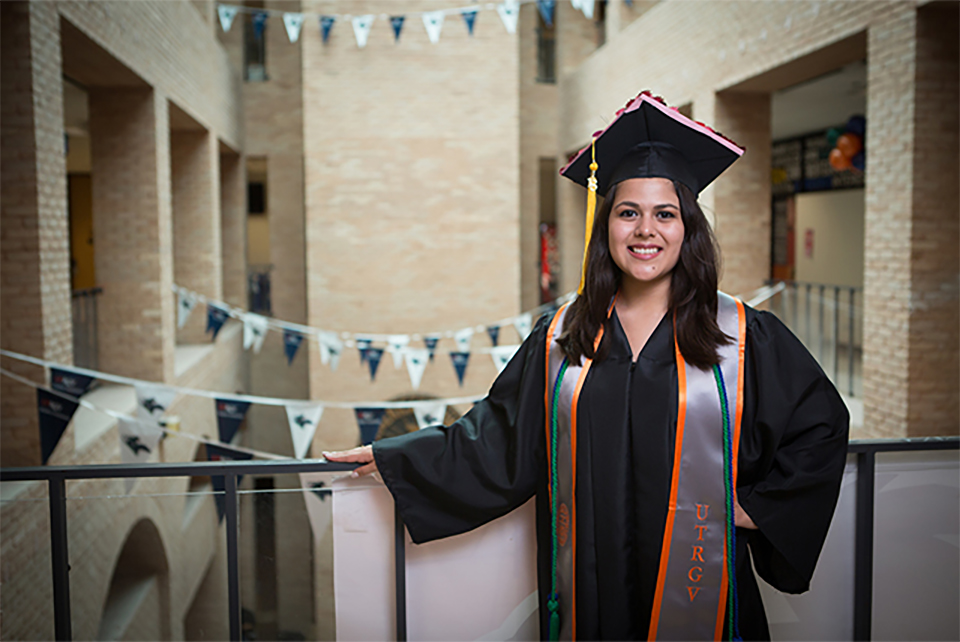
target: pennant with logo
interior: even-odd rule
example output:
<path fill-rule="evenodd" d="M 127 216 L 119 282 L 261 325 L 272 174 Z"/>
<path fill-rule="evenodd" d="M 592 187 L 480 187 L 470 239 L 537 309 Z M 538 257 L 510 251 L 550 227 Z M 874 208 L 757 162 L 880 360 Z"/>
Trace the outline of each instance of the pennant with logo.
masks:
<path fill-rule="evenodd" d="M 299 473 L 305 502 L 315 543 L 319 544 L 327 533 L 331 522 L 332 512 L 332 481 L 343 473 L 314 472 L 310 473 Z"/>
<path fill-rule="evenodd" d="M 474 332 L 473 328 L 465 328 L 454 333 L 454 339 L 460 352 L 470 352 L 470 343 Z"/>
<path fill-rule="evenodd" d="M 250 402 L 237 401 L 226 399 L 215 399 L 215 405 L 217 418 L 219 441 L 225 444 L 230 444 L 233 440 L 242 423 L 251 404 Z"/>
<path fill-rule="evenodd" d="M 537 0 L 537 7 L 541 16 L 548 27 L 553 25 L 555 8 L 555 0 Z"/>
<path fill-rule="evenodd" d="M 208 303 L 207 310 L 207 319 L 206 332 L 213 332 L 213 337 L 211 338 L 215 341 L 218 333 L 229 317 L 228 311 Z"/>
<path fill-rule="evenodd" d="M 368 15 L 356 16 L 352 18 L 352 23 L 357 44 L 359 48 L 363 48 L 366 46 L 369 33 L 375 18 L 375 15 L 369 14 Z"/>
<path fill-rule="evenodd" d="M 519 16 L 519 2 L 516 0 L 506 0 L 502 3 L 498 4 L 496 8 L 505 28 L 510 35 L 516 33 L 516 28 Z"/>
<path fill-rule="evenodd" d="M 217 9 L 221 26 L 224 32 L 229 32 L 233 21 L 238 12 L 238 8 L 234 6 L 218 5 Z"/>
<path fill-rule="evenodd" d="M 438 342 L 440 337 L 436 335 L 429 335 L 424 337 L 423 336 L 423 341 L 429 354 L 429 358 L 431 362 L 434 360 L 434 356 Z"/>
<path fill-rule="evenodd" d="M 470 352 L 451 352 L 450 356 L 458 377 L 459 384 L 462 388 L 466 369 L 469 361 L 470 356 Z"/>
<path fill-rule="evenodd" d="M 355 337 L 355 344 L 360 356 L 360 361 L 362 365 L 366 361 L 367 351 L 371 346 L 372 342 L 372 339 L 366 338 Z"/>
<path fill-rule="evenodd" d="M 321 404 L 290 404 L 285 406 L 294 449 L 294 454 L 297 459 L 303 459 L 308 452 L 324 409 Z"/>
<path fill-rule="evenodd" d="M 404 357 L 404 350 L 410 341 L 410 337 L 407 335 L 390 335 L 387 340 L 388 344 L 388 350 L 391 354 L 394 362 L 395 368 L 399 369 L 403 363 Z"/>
<path fill-rule="evenodd" d="M 187 321 L 197 302 L 194 297 L 182 291 L 178 291 L 178 304 L 177 325 L 178 329 L 183 328 Z"/>
<path fill-rule="evenodd" d="M 502 373 L 506 366 L 520 347 L 520 345 L 513 345 L 509 346 L 502 346 L 496 347 L 491 350 L 491 354 L 498 373 Z"/>
<path fill-rule="evenodd" d="M 255 12 L 253 15 L 254 38 L 258 40 L 262 39 L 268 16 L 267 12 Z"/>
<path fill-rule="evenodd" d="M 284 329 L 283 337 L 284 345 L 284 351 L 288 361 L 288 365 L 291 365 L 296 355 L 303 340 L 303 335 L 299 332 L 289 329 Z"/>
<path fill-rule="evenodd" d="M 395 37 L 395 43 L 399 40 L 405 19 L 405 16 L 390 16 L 390 23 L 394 33 Z"/>
<path fill-rule="evenodd" d="M 370 373 L 371 381 L 374 381 L 384 349 L 371 347 L 366 349 L 365 353 L 363 357 L 366 361 L 368 365 Z"/>
<path fill-rule="evenodd" d="M 233 449 L 228 447 L 215 445 L 208 443 L 205 446 L 208 461 L 225 461 L 248 460 L 252 459 L 253 455 L 249 453 Z M 222 521 L 225 510 L 225 478 L 221 475 L 211 475 L 211 481 L 213 489 L 215 493 L 214 498 L 216 503 L 218 514 L 218 520 Z M 239 486 L 242 479 L 243 475 L 237 475 L 237 485 Z"/>
<path fill-rule="evenodd" d="M 491 341 L 492 346 L 496 347 L 498 345 L 498 341 L 500 326 L 488 326 L 486 329 L 489 337 Z"/>
<path fill-rule="evenodd" d="M 142 464 L 147 463 L 155 452 L 164 433 L 158 426 L 146 422 L 120 417 L 118 421 L 118 431 L 120 446 L 121 461 L 126 464 Z M 124 478 L 126 493 L 130 494 L 137 478 Z"/>
<path fill-rule="evenodd" d="M 137 400 L 137 415 L 140 419 L 153 422 L 158 425 L 162 417 L 168 410 L 177 395 L 176 391 L 164 387 L 148 384 L 136 384 L 135 388 Z"/>
<path fill-rule="evenodd" d="M 410 377 L 411 385 L 414 390 L 418 390 L 426 366 L 429 359 L 429 351 L 425 348 L 406 348 L 404 353 L 409 377 Z"/>
<path fill-rule="evenodd" d="M 443 425 L 446 412 L 446 404 L 442 402 L 434 402 L 418 402 L 412 408 L 416 418 L 419 429 L 423 429 L 430 426 Z"/>
<path fill-rule="evenodd" d="M 321 332 L 319 335 L 319 346 L 321 358 L 321 363 L 330 367 L 331 371 L 336 371 L 343 348 L 343 344 L 337 335 L 332 332 Z"/>
<path fill-rule="evenodd" d="M 78 407 L 78 403 L 46 390 L 37 387 L 37 399 L 39 419 L 40 440 L 42 463 L 46 464 Z"/>
<path fill-rule="evenodd" d="M 268 327 L 268 318 L 252 313 L 243 314 L 242 320 L 244 325 L 243 332 L 243 348 L 246 350 L 253 347 L 255 353 L 259 354 L 265 340 Z"/>
<path fill-rule="evenodd" d="M 478 11 L 475 9 L 463 9 L 461 14 L 465 22 L 470 36 L 473 36 L 474 32 L 474 27 Z"/>
<path fill-rule="evenodd" d="M 304 17 L 302 13 L 283 13 L 283 19 L 284 25 L 290 42 L 294 43 L 298 41 L 301 30 Z"/>
<path fill-rule="evenodd" d="M 334 16 L 325 15 L 321 15 L 319 19 L 320 23 L 322 42 L 323 44 L 327 44 L 331 30 L 336 20 Z"/>
<path fill-rule="evenodd" d="M 369 445 L 375 440 L 378 432 L 385 412 L 385 408 L 366 407 L 368 408 L 355 408 L 355 414 L 359 427 L 362 445 Z"/>
<path fill-rule="evenodd" d="M 71 371 L 50 367 L 50 380 L 51 388 L 77 398 L 81 397 L 88 392 L 94 380 L 94 377 L 78 374 Z"/>
<path fill-rule="evenodd" d="M 422 14 L 422 20 L 431 43 L 435 44 L 439 41 L 444 19 L 444 11 L 431 11 Z"/>
<path fill-rule="evenodd" d="M 521 341 L 525 340 L 531 331 L 532 325 L 532 313 L 524 313 L 514 319 L 514 325 L 520 337 Z"/>

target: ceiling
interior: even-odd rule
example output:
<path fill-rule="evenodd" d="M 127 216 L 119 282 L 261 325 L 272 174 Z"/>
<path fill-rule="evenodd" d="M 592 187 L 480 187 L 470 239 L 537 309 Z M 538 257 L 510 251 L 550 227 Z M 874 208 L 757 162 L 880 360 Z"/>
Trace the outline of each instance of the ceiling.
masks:
<path fill-rule="evenodd" d="M 842 125 L 854 114 L 866 115 L 866 61 L 858 61 L 818 77 L 772 93 L 772 139 L 776 141 L 826 129 L 830 127 Z"/>

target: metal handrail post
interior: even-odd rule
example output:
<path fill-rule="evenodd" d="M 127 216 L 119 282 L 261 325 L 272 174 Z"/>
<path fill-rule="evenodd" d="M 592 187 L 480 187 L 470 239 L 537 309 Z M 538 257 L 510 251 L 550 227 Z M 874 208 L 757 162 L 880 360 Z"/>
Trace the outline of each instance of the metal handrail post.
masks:
<path fill-rule="evenodd" d="M 851 397 L 855 396 L 854 389 L 854 345 L 855 341 L 854 337 L 855 331 L 855 289 L 850 287 L 849 324 L 848 368 L 849 374 L 849 394 Z"/>
<path fill-rule="evenodd" d="M 872 589 L 874 534 L 875 450 L 868 450 L 857 454 L 857 467 L 855 529 L 854 612 L 854 641 L 871 640 L 872 610 Z"/>
<path fill-rule="evenodd" d="M 61 475 L 49 478 L 49 494 L 51 549 L 55 635 L 56 640 L 72 640 L 72 635 L 70 606 L 68 541 L 65 480 Z"/>
<path fill-rule="evenodd" d="M 806 344 L 809 348 L 811 340 L 810 333 L 810 298 L 812 285 L 807 282 L 805 290 L 805 309 L 804 313 L 805 317 L 805 334 Z"/>
<path fill-rule="evenodd" d="M 395 562 L 396 624 L 397 638 L 398 642 L 405 642 L 407 638 L 406 617 L 406 607 L 405 558 L 405 527 L 398 507 L 395 503 L 394 507 L 395 515 Z"/>
<path fill-rule="evenodd" d="M 833 378 L 834 385 L 837 385 L 839 381 L 839 353 L 838 355 L 839 342 L 838 338 L 839 324 L 840 292 L 840 286 L 834 287 L 834 310 L 832 328 L 833 356 L 834 375 Z"/>
<path fill-rule="evenodd" d="M 824 318 L 824 296 L 825 286 L 821 284 L 819 287 L 818 310 L 818 326 L 819 330 L 818 345 L 818 360 L 821 362 L 821 368 L 823 364 L 824 340 L 824 331 L 825 327 Z"/>
<path fill-rule="evenodd" d="M 229 630 L 230 640 L 238 642 L 242 639 L 242 629 L 239 578 L 237 478 L 236 474 L 226 474 L 224 478 L 225 497 L 224 509 L 226 536 Z"/>

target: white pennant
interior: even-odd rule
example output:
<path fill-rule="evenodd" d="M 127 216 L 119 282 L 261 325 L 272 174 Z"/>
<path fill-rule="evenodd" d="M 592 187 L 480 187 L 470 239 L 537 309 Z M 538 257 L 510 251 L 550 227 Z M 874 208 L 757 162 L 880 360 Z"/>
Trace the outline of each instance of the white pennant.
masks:
<path fill-rule="evenodd" d="M 300 34 L 303 21 L 304 18 L 302 13 L 283 13 L 283 20 L 290 43 L 294 43 L 297 42 Z"/>
<path fill-rule="evenodd" d="M 393 357 L 395 368 L 399 369 L 402 365 L 404 360 L 404 348 L 409 344 L 410 340 L 409 335 L 390 335 L 387 340 L 388 346 L 388 350 Z"/>
<path fill-rule="evenodd" d="M 594 15 L 595 0 L 580 0 L 580 7 L 583 14 L 586 18 L 592 20 Z"/>
<path fill-rule="evenodd" d="M 178 329 L 183 328 L 197 303 L 196 299 L 191 295 L 182 291 L 178 291 L 178 306 L 177 325 Z"/>
<path fill-rule="evenodd" d="M 256 354 L 259 353 L 265 340 L 268 326 L 268 319 L 260 315 L 249 313 L 242 316 L 244 326 L 243 337 L 243 348 L 246 350 L 252 346 Z"/>
<path fill-rule="evenodd" d="M 352 18 L 352 23 L 358 47 L 363 48 L 366 46 L 369 33 L 375 18 L 374 14 L 367 14 L 369 15 L 356 16 Z"/>
<path fill-rule="evenodd" d="M 519 15 L 519 4 L 518 0 L 506 0 L 502 3 L 497 5 L 497 11 L 508 33 L 513 34 L 516 32 L 516 28 Z"/>
<path fill-rule="evenodd" d="M 147 463 L 152 456 L 157 452 L 158 445 L 163 433 L 159 427 L 150 423 L 123 417 L 118 417 L 118 433 L 120 444 L 121 461 L 126 464 Z M 126 493 L 130 493 L 137 478 L 125 478 Z"/>
<path fill-rule="evenodd" d="M 573 8 L 573 9 L 582 11 L 583 0 L 571 0 L 571 4 Z"/>
<path fill-rule="evenodd" d="M 521 340 L 525 340 L 531 331 L 532 323 L 532 313 L 524 313 L 514 319 L 514 325 L 519 335 Z"/>
<path fill-rule="evenodd" d="M 318 336 L 318 340 L 321 357 L 321 361 L 323 365 L 329 365 L 331 371 L 336 371 L 343 349 L 343 343 L 335 333 L 331 332 L 320 332 Z"/>
<path fill-rule="evenodd" d="M 149 384 L 137 384 L 135 388 L 137 400 L 137 417 L 158 425 L 161 418 L 166 414 L 177 395 L 177 392 L 168 388 Z"/>
<path fill-rule="evenodd" d="M 421 17 L 431 43 L 435 44 L 439 41 L 444 19 L 444 11 L 424 12 Z"/>
<path fill-rule="evenodd" d="M 285 407 L 294 448 L 294 454 L 297 459 L 303 459 L 308 451 L 324 409 L 321 404 L 302 404 L 290 404 Z"/>
<path fill-rule="evenodd" d="M 443 425 L 447 407 L 445 403 L 441 402 L 419 402 L 412 407 L 418 424 L 419 430 L 430 426 Z"/>
<path fill-rule="evenodd" d="M 470 352 L 470 343 L 474 332 L 473 328 L 465 328 L 458 331 L 453 335 L 459 352 Z"/>
<path fill-rule="evenodd" d="M 501 373 L 520 347 L 520 345 L 510 345 L 506 346 L 499 346 L 491 349 L 491 354 L 498 373 Z"/>
<path fill-rule="evenodd" d="M 429 360 L 429 351 L 425 348 L 411 348 L 407 347 L 404 351 L 408 373 L 410 378 L 411 384 L 414 390 L 418 389 L 426 366 Z"/>
<path fill-rule="evenodd" d="M 233 21 L 238 11 L 238 7 L 223 5 L 218 5 L 218 14 L 221 25 L 224 32 L 229 32 Z"/>
<path fill-rule="evenodd" d="M 332 483 L 334 479 L 343 476 L 343 473 L 313 472 L 315 473 L 300 473 L 301 484 L 304 491 L 304 497 L 315 542 L 319 544 L 328 530 L 332 515 Z"/>

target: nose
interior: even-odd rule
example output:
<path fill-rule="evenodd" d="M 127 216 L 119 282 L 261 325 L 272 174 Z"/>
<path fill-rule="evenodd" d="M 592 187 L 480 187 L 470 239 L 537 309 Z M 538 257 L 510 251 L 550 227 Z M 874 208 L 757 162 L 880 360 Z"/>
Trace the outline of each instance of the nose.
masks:
<path fill-rule="evenodd" d="M 654 235 L 653 219 L 649 216 L 641 216 L 638 221 L 635 230 L 635 235 L 642 238 L 650 237 Z"/>

